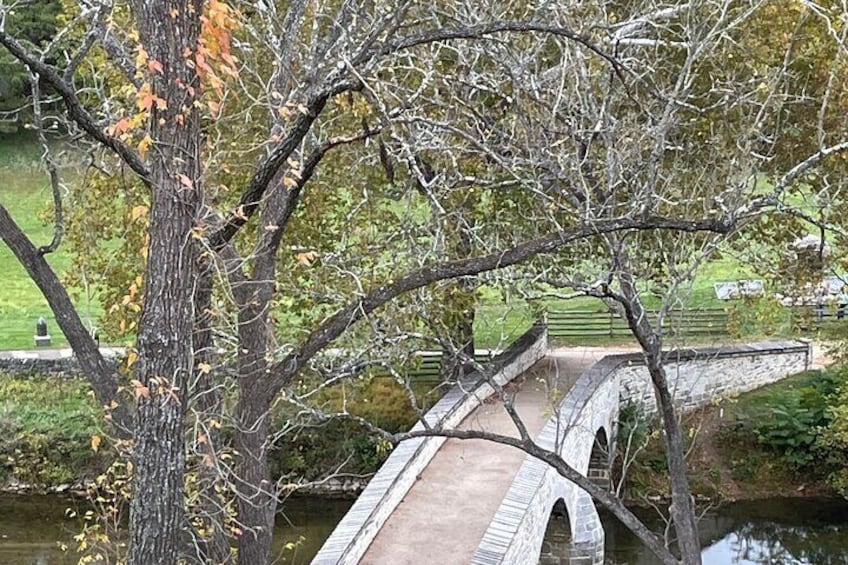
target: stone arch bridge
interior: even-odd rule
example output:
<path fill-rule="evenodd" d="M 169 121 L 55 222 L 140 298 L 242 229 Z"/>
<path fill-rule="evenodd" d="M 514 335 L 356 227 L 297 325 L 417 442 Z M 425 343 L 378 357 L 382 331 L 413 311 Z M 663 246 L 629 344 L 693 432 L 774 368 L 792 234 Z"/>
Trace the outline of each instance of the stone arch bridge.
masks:
<path fill-rule="evenodd" d="M 330 536 L 312 563 L 318 565 L 363 563 L 373 565 L 523 564 L 548 563 L 598 564 L 603 562 L 604 531 L 591 497 L 543 463 L 512 448 L 480 440 L 462 440 L 428 437 L 405 441 L 398 446 Z M 495 360 L 494 382 L 516 389 L 515 406 L 529 432 L 542 447 L 558 451 L 571 466 L 599 484 L 609 486 L 610 453 L 622 402 L 637 402 L 648 412 L 656 410 L 652 386 L 639 353 L 622 349 L 548 349 L 545 328 L 535 326 Z M 812 352 L 810 344 L 793 341 L 674 351 L 666 353 L 666 365 L 676 402 L 684 409 L 699 407 L 721 396 L 747 391 L 809 368 Z M 472 374 L 451 390 L 425 415 L 429 425 L 518 434 L 502 406 L 491 398 L 495 390 L 487 380 Z"/>

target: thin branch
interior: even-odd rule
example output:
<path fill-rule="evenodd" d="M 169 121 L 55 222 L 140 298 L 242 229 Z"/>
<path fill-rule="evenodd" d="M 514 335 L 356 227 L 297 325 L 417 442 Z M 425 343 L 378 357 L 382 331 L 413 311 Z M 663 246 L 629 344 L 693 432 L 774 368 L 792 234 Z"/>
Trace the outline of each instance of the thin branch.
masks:
<path fill-rule="evenodd" d="M 614 57 L 593 43 L 590 38 L 563 27 L 549 25 L 537 22 L 507 21 L 494 21 L 479 25 L 460 27 L 445 27 L 435 30 L 430 30 L 385 43 L 380 48 L 378 54 L 384 55 L 425 44 L 460 39 L 479 39 L 487 36 L 510 32 L 530 32 L 543 33 L 565 38 L 582 45 L 609 63 L 613 68 L 620 79 L 624 80 L 624 74 L 629 71 Z"/>
<path fill-rule="evenodd" d="M 64 220 L 60 182 L 57 167 L 51 156 L 50 149 L 44 130 L 42 117 L 39 78 L 37 74 L 29 73 L 32 92 L 33 124 L 38 134 L 39 140 L 42 146 L 43 155 L 42 160 L 49 176 L 54 210 L 54 231 L 52 240 L 49 244 L 38 249 L 39 254 L 44 255 L 56 251 L 61 243 L 64 230 Z"/>
<path fill-rule="evenodd" d="M 303 140 L 331 97 L 360 87 L 359 82 L 340 82 L 312 99 L 303 109 L 286 137 L 266 156 L 259 163 L 257 168 L 242 194 L 236 207 L 229 214 L 222 224 L 209 238 L 209 246 L 216 251 L 233 238 L 241 227 L 245 225 L 257 210 L 262 198 L 279 170 Z"/>

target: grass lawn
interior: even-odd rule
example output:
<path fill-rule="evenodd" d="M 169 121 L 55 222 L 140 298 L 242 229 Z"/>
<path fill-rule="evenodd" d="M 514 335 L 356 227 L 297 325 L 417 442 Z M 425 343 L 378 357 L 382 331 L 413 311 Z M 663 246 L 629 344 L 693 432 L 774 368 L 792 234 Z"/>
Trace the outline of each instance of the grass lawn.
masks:
<path fill-rule="evenodd" d="M 33 135 L 0 135 L 0 201 L 10 212 L 15 220 L 37 245 L 48 244 L 52 237 L 52 225 L 46 225 L 39 217 L 48 207 L 51 197 L 48 178 L 39 165 L 40 149 Z M 0 293 L 0 349 L 19 349 L 32 348 L 36 320 L 41 316 L 46 317 L 54 346 L 65 346 L 66 341 L 59 328 L 47 303 L 36 286 L 11 252 L 5 245 L 0 245 L 0 272 L 3 278 Z M 48 262 L 60 274 L 69 266 L 70 258 L 61 249 L 48 257 Z M 77 304 L 84 319 L 89 315 L 93 321 L 100 314 L 100 307 L 95 304 Z"/>

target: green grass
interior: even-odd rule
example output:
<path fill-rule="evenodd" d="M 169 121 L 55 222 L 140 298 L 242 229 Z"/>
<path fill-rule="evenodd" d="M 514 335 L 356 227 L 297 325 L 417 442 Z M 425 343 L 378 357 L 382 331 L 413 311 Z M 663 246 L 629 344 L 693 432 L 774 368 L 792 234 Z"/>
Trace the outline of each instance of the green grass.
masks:
<path fill-rule="evenodd" d="M 52 237 L 52 225 L 48 225 L 40 218 L 48 207 L 51 197 L 48 178 L 39 165 L 40 149 L 34 136 L 20 135 L 0 135 L 0 201 L 9 211 L 18 224 L 37 246 L 49 243 Z M 67 342 L 56 324 L 55 319 L 42 294 L 6 245 L 0 245 L 0 272 L 3 278 L 0 284 L 0 349 L 21 349 L 32 348 L 36 321 L 41 315 L 47 319 L 54 346 L 64 346 Z M 70 258 L 61 248 L 46 258 L 55 271 L 61 275 L 70 264 Z M 83 318 L 94 320 L 101 312 L 99 305 L 86 302 L 77 305 Z"/>

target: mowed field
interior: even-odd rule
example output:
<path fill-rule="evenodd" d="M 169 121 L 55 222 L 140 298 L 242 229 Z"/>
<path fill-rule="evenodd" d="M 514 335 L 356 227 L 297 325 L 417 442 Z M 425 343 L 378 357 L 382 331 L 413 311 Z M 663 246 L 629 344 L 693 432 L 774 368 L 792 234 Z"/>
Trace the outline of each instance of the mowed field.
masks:
<path fill-rule="evenodd" d="M 14 135 L 0 135 L 0 201 L 9 211 L 18 224 L 37 246 L 48 244 L 52 239 L 53 227 L 42 219 L 49 209 L 51 198 L 48 176 L 40 165 L 40 147 L 33 135 L 18 134 Z M 67 342 L 58 327 L 45 299 L 7 246 L 0 244 L 0 349 L 25 349 L 34 347 L 33 339 L 37 319 L 41 316 L 46 318 L 54 346 L 65 346 Z M 47 261 L 61 275 L 70 264 L 70 258 L 61 247 L 58 252 L 48 255 Z M 101 310 L 97 304 L 79 300 L 77 305 L 84 320 L 94 322 Z"/>

